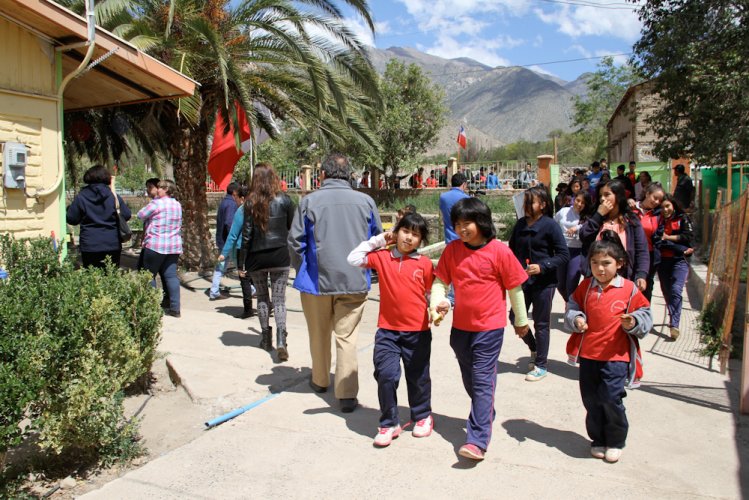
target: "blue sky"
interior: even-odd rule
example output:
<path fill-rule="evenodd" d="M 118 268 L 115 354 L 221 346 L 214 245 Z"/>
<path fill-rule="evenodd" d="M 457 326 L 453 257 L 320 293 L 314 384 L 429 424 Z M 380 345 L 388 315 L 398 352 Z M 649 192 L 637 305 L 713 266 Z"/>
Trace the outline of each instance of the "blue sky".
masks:
<path fill-rule="evenodd" d="M 350 20 L 365 43 L 384 49 L 393 46 L 412 47 L 443 58 L 469 57 L 491 66 L 523 65 L 570 81 L 587 71 L 595 71 L 598 59 L 554 64 L 536 65 L 546 62 L 595 57 L 610 54 L 630 53 L 632 44 L 639 38 L 641 26 L 633 9 L 634 5 L 623 0 L 369 0 L 378 29 L 374 38 L 359 20 Z M 625 61 L 627 56 L 618 56 L 617 61 Z"/>

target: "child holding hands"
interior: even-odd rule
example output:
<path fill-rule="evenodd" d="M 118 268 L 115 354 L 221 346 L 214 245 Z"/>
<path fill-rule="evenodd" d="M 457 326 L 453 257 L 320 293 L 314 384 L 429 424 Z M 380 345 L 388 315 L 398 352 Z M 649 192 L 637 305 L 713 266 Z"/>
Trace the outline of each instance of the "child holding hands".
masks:
<path fill-rule="evenodd" d="M 492 426 L 495 416 L 494 401 L 497 373 L 497 363 L 502 344 L 507 318 L 505 291 L 509 292 L 510 301 L 515 314 L 514 321 L 515 333 L 522 337 L 528 330 L 527 314 L 521 284 L 528 279 L 526 272 L 507 246 L 495 239 L 495 232 L 489 208 L 477 198 L 464 198 L 457 202 L 450 211 L 451 220 L 460 239 L 448 244 L 439 261 L 436 271 L 437 278 L 432 288 L 430 306 L 436 325 L 451 308 L 445 294 L 447 285 L 453 284 L 455 292 L 455 309 L 449 343 L 457 356 L 465 389 L 471 398 L 471 411 L 466 425 L 467 433 L 466 443 L 459 449 L 459 455 L 477 461 L 483 460 L 491 438 Z"/>
<path fill-rule="evenodd" d="M 642 375 L 641 360 L 637 338 L 641 338 L 649 332 L 653 323 L 650 304 L 634 283 L 617 274 L 626 264 L 627 254 L 617 234 L 609 229 L 601 232 L 601 239 L 591 245 L 588 255 L 592 276 L 584 280 L 569 298 L 565 315 L 565 326 L 573 332 L 567 344 L 567 352 L 571 363 L 580 363 L 579 386 L 586 413 L 586 429 L 591 440 L 591 455 L 611 463 L 618 461 L 624 448 L 629 427 L 622 398 L 626 396 L 625 385 L 634 388 Z"/>
<path fill-rule="evenodd" d="M 348 263 L 354 266 L 374 269 L 378 272 L 380 289 L 380 309 L 374 349 L 375 378 L 378 383 L 378 394 L 381 412 L 379 429 L 374 441 L 375 446 L 386 447 L 403 432 L 399 422 L 396 393 L 400 378 L 400 363 L 403 359 L 412 422 L 416 423 L 412 433 L 413 437 L 427 437 L 432 433 L 430 360 L 432 335 L 430 330 L 426 295 L 432 286 L 434 274 L 431 260 L 417 252 L 422 242 L 426 242 L 428 235 L 427 225 L 422 216 L 414 212 L 407 212 L 397 223 L 392 232 L 382 233 L 358 245 L 348 256 Z M 394 248 L 388 251 L 387 246 L 393 244 Z"/>

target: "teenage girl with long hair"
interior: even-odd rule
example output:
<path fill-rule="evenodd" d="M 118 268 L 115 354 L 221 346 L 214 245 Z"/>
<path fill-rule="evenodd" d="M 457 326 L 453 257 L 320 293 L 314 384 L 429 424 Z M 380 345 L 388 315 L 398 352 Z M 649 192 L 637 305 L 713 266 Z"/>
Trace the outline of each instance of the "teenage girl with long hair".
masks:
<path fill-rule="evenodd" d="M 658 275 L 662 291 L 670 318 L 669 323 L 671 340 L 676 340 L 680 333 L 679 326 L 682 307 L 682 295 L 689 270 L 689 265 L 686 259 L 692 252 L 692 240 L 693 234 L 692 223 L 677 200 L 670 194 L 665 194 L 661 204 L 662 214 L 660 230 L 660 240 L 656 243 L 661 255 L 661 259 L 658 268 Z"/>
<path fill-rule="evenodd" d="M 646 280 L 646 288 L 643 292 L 646 298 L 650 301 L 652 297 L 654 278 L 660 259 L 660 255 L 654 246 L 654 242 L 658 235 L 661 218 L 661 214 L 660 205 L 665 193 L 660 183 L 652 183 L 647 188 L 644 193 L 641 201 L 629 200 L 634 212 L 638 217 L 642 226 L 647 241 L 650 260 L 650 264 Z"/>
<path fill-rule="evenodd" d="M 621 181 L 612 180 L 598 185 L 598 204 L 592 215 L 585 221 L 580 230 L 580 237 L 583 243 L 583 252 L 588 255 L 587 249 L 597 240 L 601 240 L 600 235 L 604 230 L 613 230 L 619 237 L 628 257 L 626 265 L 619 269 L 619 274 L 635 283 L 640 291 L 645 291 L 647 284 L 647 278 L 650 262 L 646 237 L 638 218 L 629 207 L 624 185 Z"/>
<path fill-rule="evenodd" d="M 569 260 L 569 251 L 560 227 L 553 219 L 551 201 L 548 191 L 542 186 L 536 186 L 525 191 L 524 198 L 525 217 L 518 220 L 514 228 L 508 244 L 518 260 L 524 267 L 529 278 L 522 286 L 526 307 L 531 308 L 535 333 L 529 330 L 523 337 L 531 352 L 530 370 L 526 375 L 525 381 L 538 381 L 545 378 L 550 338 L 550 323 L 552 302 L 557 283 L 557 269 L 566 265 Z"/>

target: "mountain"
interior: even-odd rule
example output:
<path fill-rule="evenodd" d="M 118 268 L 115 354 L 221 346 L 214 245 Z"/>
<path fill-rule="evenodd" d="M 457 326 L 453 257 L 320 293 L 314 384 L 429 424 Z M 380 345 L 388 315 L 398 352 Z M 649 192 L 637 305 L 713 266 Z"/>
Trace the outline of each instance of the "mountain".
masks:
<path fill-rule="evenodd" d="M 521 140 L 537 141 L 547 139 L 550 131 L 558 129 L 572 131 L 573 97 L 586 94 L 588 73 L 583 75 L 571 83 L 553 76 L 518 67 L 501 67 L 493 68 L 469 58 L 446 59 L 424 53 L 413 48 L 392 47 L 385 50 L 370 48 L 370 55 L 376 69 L 382 73 L 390 59 L 396 58 L 407 64 L 416 64 L 437 84 L 444 88 L 450 113 L 448 124 L 441 133 L 437 144 L 430 154 L 455 152 L 455 140 L 460 124 L 464 125 L 469 139 L 481 147 L 489 148 Z"/>

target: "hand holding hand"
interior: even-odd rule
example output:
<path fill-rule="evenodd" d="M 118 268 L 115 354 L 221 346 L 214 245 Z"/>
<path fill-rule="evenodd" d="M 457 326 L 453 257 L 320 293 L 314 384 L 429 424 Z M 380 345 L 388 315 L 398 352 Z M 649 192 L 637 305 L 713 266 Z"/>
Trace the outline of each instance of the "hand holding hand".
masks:
<path fill-rule="evenodd" d="M 515 333 L 519 338 L 522 338 L 529 333 L 529 325 L 525 324 L 527 325 L 521 326 L 513 325 Z"/>
<path fill-rule="evenodd" d="M 572 236 L 574 236 L 577 232 L 577 227 L 571 227 L 566 230 L 567 235 L 571 237 Z"/>
<path fill-rule="evenodd" d="M 439 326 L 439 325 L 449 311 L 450 309 L 450 303 L 446 300 L 442 300 L 431 312 L 431 319 L 434 323 L 435 326 Z"/>
<path fill-rule="evenodd" d="M 626 330 L 630 330 L 636 325 L 636 321 L 634 317 L 628 314 L 625 314 L 621 315 L 621 321 L 622 325 Z"/>
<path fill-rule="evenodd" d="M 574 320 L 574 324 L 578 332 L 583 332 L 587 331 L 588 327 L 587 323 L 583 317 L 578 317 Z"/>
<path fill-rule="evenodd" d="M 537 275 L 541 273 L 541 270 L 540 265 L 536 264 L 529 264 L 526 268 L 526 273 L 530 276 Z"/>
<path fill-rule="evenodd" d="M 636 285 L 639 291 L 644 292 L 647 287 L 647 283 L 645 279 L 643 278 L 638 278 L 636 281 Z"/>

